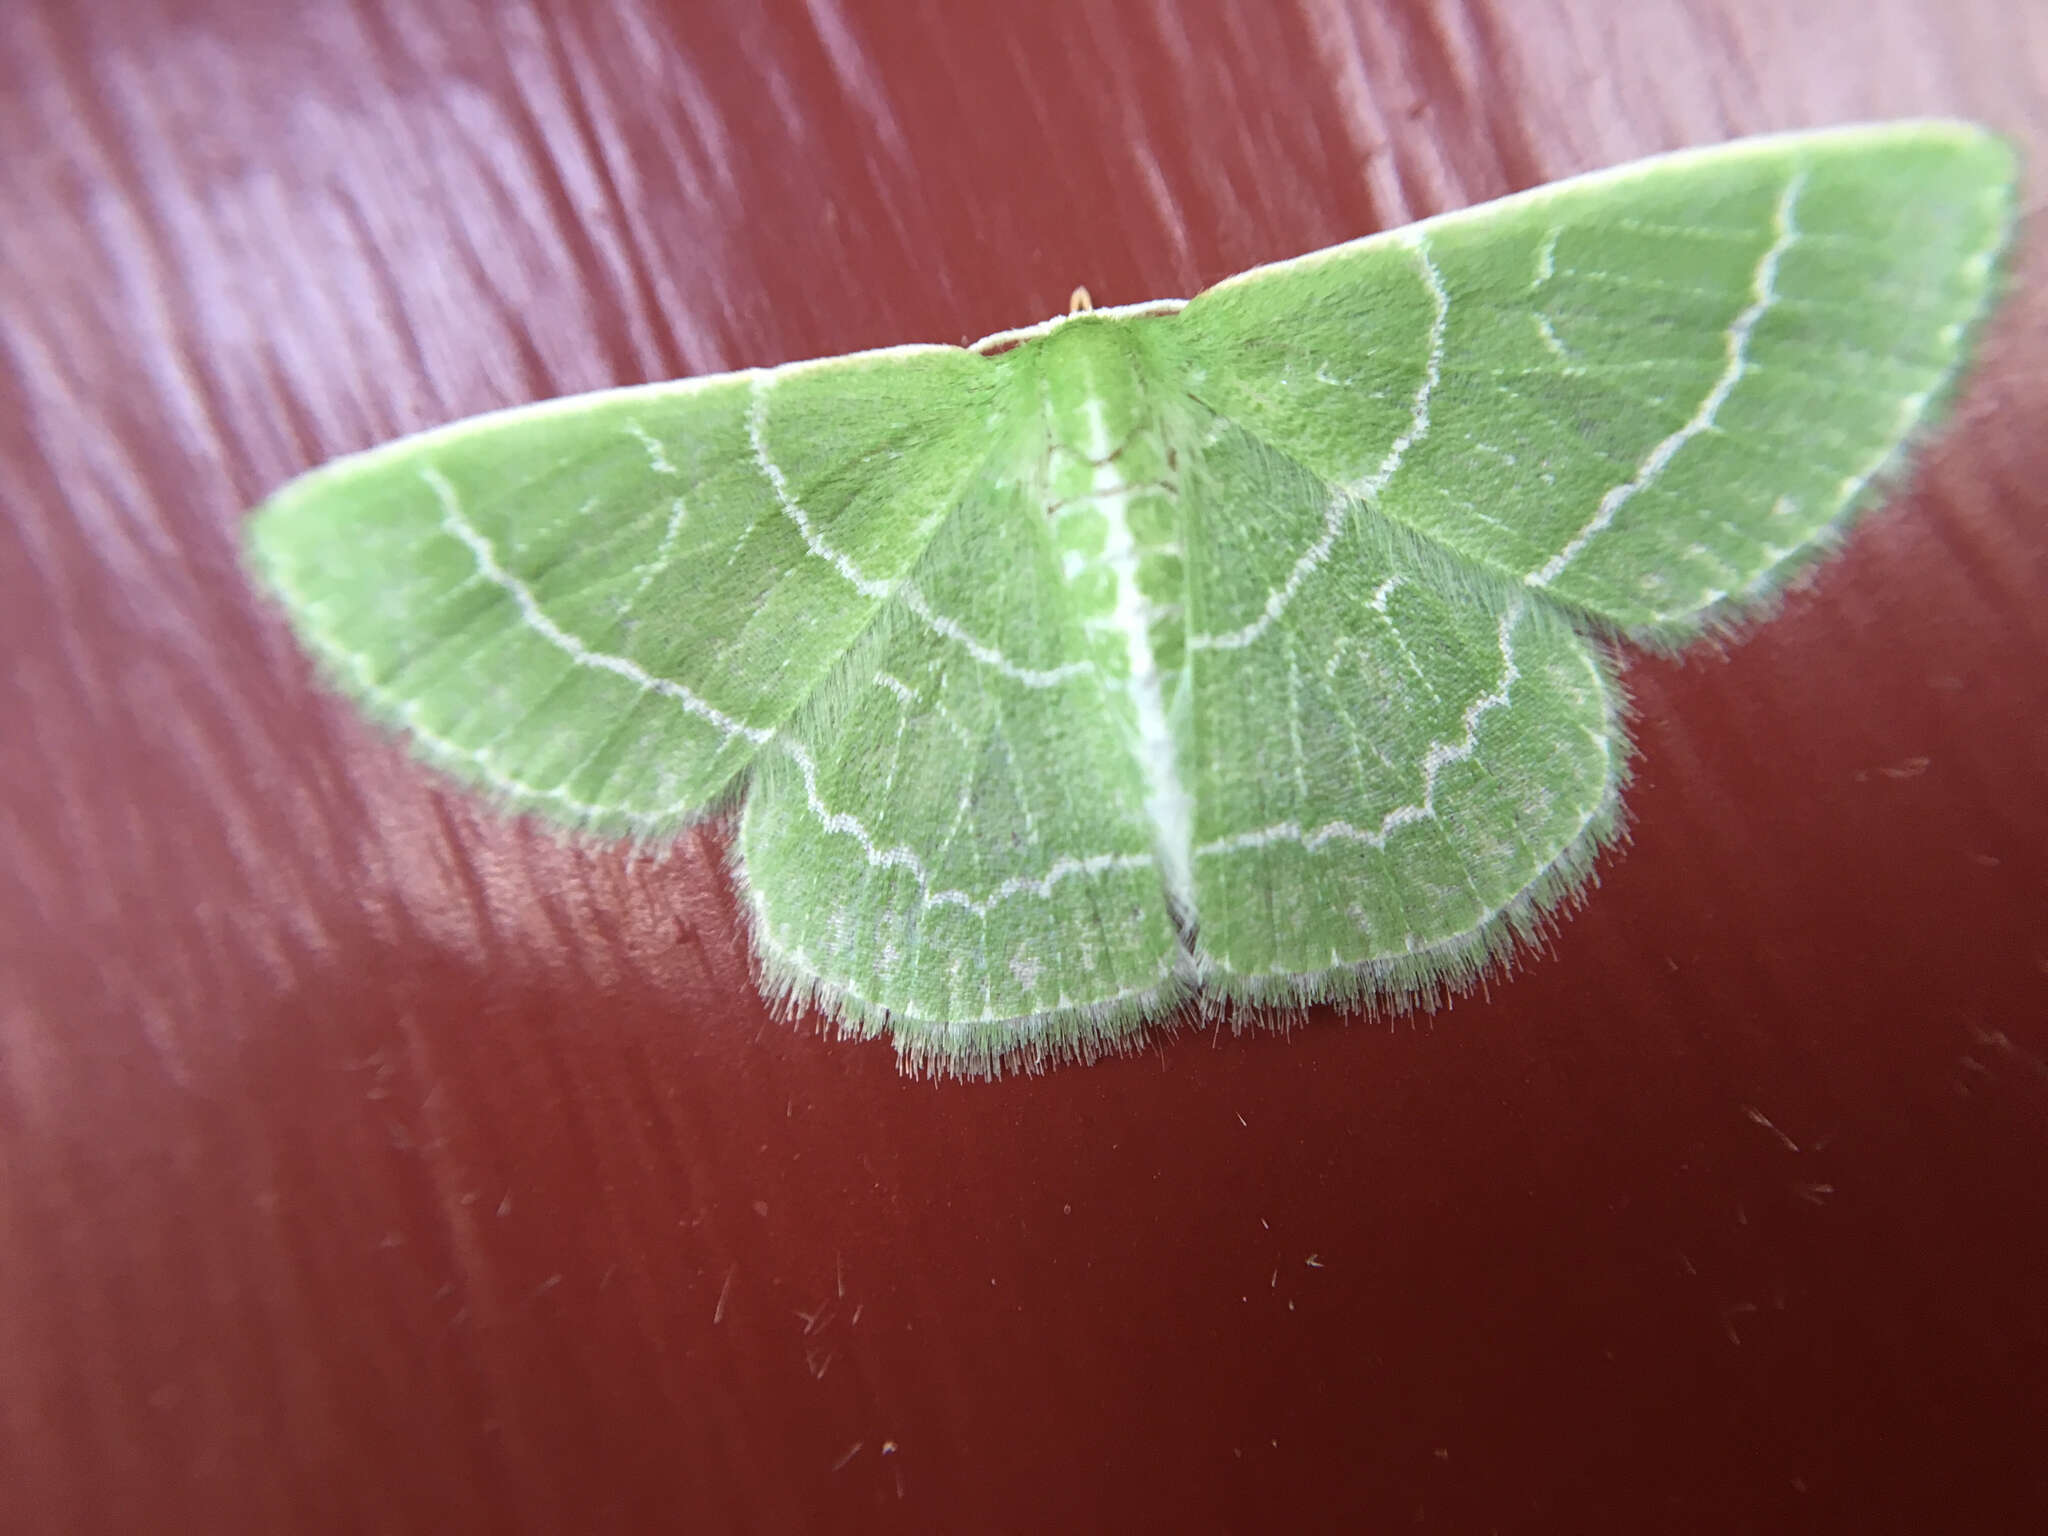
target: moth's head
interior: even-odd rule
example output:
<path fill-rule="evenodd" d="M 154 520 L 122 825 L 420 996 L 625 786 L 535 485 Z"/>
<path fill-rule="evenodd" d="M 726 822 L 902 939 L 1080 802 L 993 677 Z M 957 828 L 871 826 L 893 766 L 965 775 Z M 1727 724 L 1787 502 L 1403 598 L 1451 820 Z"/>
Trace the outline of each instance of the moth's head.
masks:
<path fill-rule="evenodd" d="M 1176 314 L 1187 305 L 1184 299 L 1164 299 L 1100 309 L 1095 308 L 1085 286 L 1073 289 L 1068 311 L 1030 326 L 995 333 L 970 344 L 968 350 L 991 356 L 1007 354 L 1038 346 L 1054 335 L 1075 329 L 1107 325 L 1126 326 L 1131 322 Z"/>

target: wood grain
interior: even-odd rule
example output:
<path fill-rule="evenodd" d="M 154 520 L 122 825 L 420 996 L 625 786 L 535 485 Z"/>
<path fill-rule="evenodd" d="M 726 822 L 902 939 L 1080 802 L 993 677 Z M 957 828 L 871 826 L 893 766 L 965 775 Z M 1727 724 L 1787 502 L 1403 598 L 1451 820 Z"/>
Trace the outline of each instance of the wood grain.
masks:
<path fill-rule="evenodd" d="M 1902 493 L 1764 627 L 1722 652 L 1630 665 L 1641 749 L 1630 846 L 1544 957 L 1440 1017 L 1385 1027 L 1315 1015 L 1287 1038 L 1183 1035 L 1136 1059 L 988 1086 L 905 1082 L 887 1052 L 768 1017 L 753 988 L 716 826 L 657 858 L 566 844 L 453 793 L 319 689 L 236 557 L 244 510 L 293 472 L 406 429 L 566 391 L 917 339 L 958 341 L 1060 311 L 1076 282 L 1105 304 L 1191 291 L 1243 266 L 1638 154 L 1756 131 L 1933 111 L 1976 116 L 2048 156 L 2048 23 L 2011 0 L 1441 0 L 1433 5 L 686 0 L 15 0 L 0 31 L 0 1018 L 0 1495 L 20 1531 L 1071 1529 L 2025 1529 L 2048 1511 L 2040 1438 L 2048 1330 L 2048 298 L 2037 178 L 2010 297 L 1956 417 Z"/>

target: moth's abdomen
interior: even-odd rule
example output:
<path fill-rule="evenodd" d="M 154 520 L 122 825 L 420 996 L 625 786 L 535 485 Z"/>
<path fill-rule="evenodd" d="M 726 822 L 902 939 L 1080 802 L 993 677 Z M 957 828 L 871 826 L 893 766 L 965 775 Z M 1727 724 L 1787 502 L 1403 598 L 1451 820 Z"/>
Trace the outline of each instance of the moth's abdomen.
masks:
<path fill-rule="evenodd" d="M 1040 391 L 1045 429 L 1043 480 L 1051 533 L 1087 653 L 1104 682 L 1121 730 L 1144 772 L 1147 808 L 1169 892 L 1191 913 L 1188 855 L 1191 816 L 1184 778 L 1186 724 L 1181 699 L 1185 644 L 1185 551 L 1177 463 L 1168 423 L 1159 415 L 1144 353 L 1127 333 L 1078 321 L 1049 337 Z"/>
<path fill-rule="evenodd" d="M 1157 431 L 1146 431 L 1129 438 L 1108 456 L 1090 456 L 1090 444 L 1053 443 L 1047 467 L 1052 532 L 1063 572 L 1087 633 L 1090 655 L 1108 679 L 1121 680 L 1133 675 L 1129 626 L 1141 621 L 1147 634 L 1153 669 L 1163 675 L 1178 675 L 1184 660 L 1184 560 L 1177 485 Z"/>

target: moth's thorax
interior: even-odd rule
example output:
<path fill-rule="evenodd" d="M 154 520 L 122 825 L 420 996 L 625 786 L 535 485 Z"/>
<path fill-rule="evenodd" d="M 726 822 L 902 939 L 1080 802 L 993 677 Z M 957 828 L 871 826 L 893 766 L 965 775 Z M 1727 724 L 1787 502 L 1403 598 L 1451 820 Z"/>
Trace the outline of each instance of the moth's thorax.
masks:
<path fill-rule="evenodd" d="M 1102 677 L 1146 779 L 1147 801 L 1169 887 L 1190 912 L 1193 898 L 1186 865 L 1191 811 L 1181 776 L 1181 698 L 1185 647 L 1183 539 L 1178 458 L 1164 377 L 1136 324 L 1081 320 L 1061 325 L 1040 343 L 1036 381 L 1044 443 L 1041 471 L 1050 532 L 1091 659 Z"/>
<path fill-rule="evenodd" d="M 1050 533 L 1076 609 L 1102 643 L 1093 647 L 1108 677 L 1126 677 L 1131 660 L 1116 616 L 1121 597 L 1127 621 L 1134 600 L 1149 614 L 1153 666 L 1176 672 L 1181 663 L 1182 545 L 1177 456 L 1163 406 L 1158 368 L 1134 325 L 1081 318 L 1063 324 L 1034 347 L 1032 385 L 1038 405 L 1038 472 Z"/>

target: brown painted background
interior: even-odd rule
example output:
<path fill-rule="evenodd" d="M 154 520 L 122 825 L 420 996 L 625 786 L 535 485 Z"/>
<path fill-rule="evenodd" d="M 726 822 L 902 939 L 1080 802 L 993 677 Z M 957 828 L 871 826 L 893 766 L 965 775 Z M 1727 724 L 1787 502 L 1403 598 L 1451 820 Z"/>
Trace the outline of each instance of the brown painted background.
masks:
<path fill-rule="evenodd" d="M 291 473 L 405 429 L 567 391 L 919 339 L 959 341 L 1059 311 L 1077 281 L 1104 303 L 1191 292 L 1241 267 L 1638 154 L 1760 130 L 1932 111 L 1978 116 L 2048 159 L 2048 11 L 2028 0 L 1441 0 L 1436 5 L 679 0 L 7 0 L 0 32 L 0 1525 L 17 1531 L 1222 1530 L 2023 1530 L 2048 1513 L 2048 290 L 2037 170 L 2012 295 L 1956 416 L 1909 487 L 1769 623 L 1722 652 L 1631 665 L 1641 750 L 1631 843 L 1544 957 L 1434 1020 L 1373 1025 L 1318 1015 L 1288 1038 L 1181 1035 L 1136 1058 L 990 1086 L 904 1081 L 889 1052 L 769 1018 L 753 990 L 716 828 L 656 859 L 571 848 L 450 792 L 330 698 L 236 567 L 244 510 Z"/>

